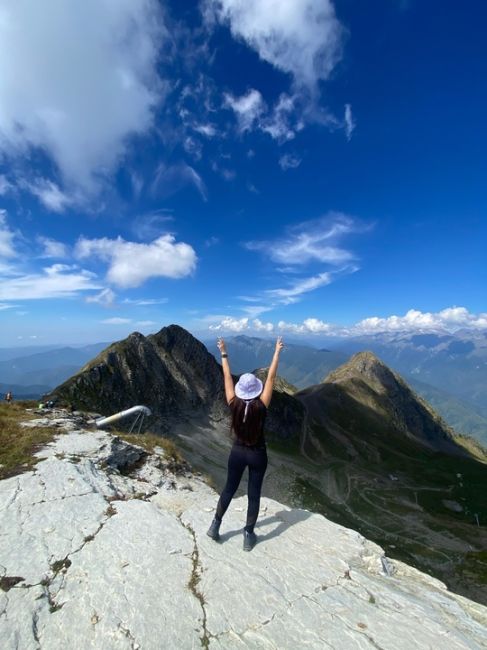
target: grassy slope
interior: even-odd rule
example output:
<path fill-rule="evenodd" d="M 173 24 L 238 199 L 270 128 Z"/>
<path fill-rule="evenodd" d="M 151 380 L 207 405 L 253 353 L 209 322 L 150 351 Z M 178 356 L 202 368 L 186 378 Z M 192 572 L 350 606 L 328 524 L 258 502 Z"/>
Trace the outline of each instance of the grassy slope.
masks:
<path fill-rule="evenodd" d="M 8 404 L 4 403 L 0 404 L 0 479 L 8 478 L 33 468 L 39 459 L 34 457 L 34 453 L 60 433 L 59 429 L 52 427 L 45 427 L 23 428 L 19 423 L 39 416 L 25 410 L 36 406 L 36 402 L 19 401 Z"/>
<path fill-rule="evenodd" d="M 305 394 L 303 400 L 309 407 L 312 432 L 322 447 L 325 461 L 315 476 L 298 478 L 295 487 L 295 500 L 308 508 L 325 514 L 337 522 L 355 529 L 385 547 L 388 553 L 440 578 L 456 591 L 483 602 L 487 602 L 487 559 L 485 551 L 487 544 L 487 465 L 472 458 L 434 452 L 401 434 L 391 424 L 391 418 L 384 417 L 365 404 L 358 402 L 335 384 L 320 386 L 320 399 Z M 462 509 L 459 513 L 451 509 L 455 503 Z"/>

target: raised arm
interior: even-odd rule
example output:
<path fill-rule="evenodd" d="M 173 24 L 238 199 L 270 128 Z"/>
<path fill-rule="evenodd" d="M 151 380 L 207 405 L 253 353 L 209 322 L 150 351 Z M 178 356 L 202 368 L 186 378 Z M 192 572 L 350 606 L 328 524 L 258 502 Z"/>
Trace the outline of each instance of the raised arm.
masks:
<path fill-rule="evenodd" d="M 274 354 L 270 365 L 267 377 L 263 391 L 260 398 L 267 408 L 270 403 L 272 395 L 275 377 L 276 377 L 279 360 L 279 356 L 283 348 L 282 337 L 278 337 L 276 342 Z"/>
<path fill-rule="evenodd" d="M 235 395 L 234 388 L 234 384 L 230 369 L 225 343 L 222 337 L 218 337 L 217 345 L 221 353 L 222 357 L 222 366 L 224 378 L 225 395 L 228 404 L 234 399 Z"/>

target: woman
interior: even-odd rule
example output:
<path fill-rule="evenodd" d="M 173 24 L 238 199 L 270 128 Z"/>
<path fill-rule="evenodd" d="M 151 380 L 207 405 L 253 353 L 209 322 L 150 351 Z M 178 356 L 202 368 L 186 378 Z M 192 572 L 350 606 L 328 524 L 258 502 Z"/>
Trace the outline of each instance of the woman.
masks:
<path fill-rule="evenodd" d="M 220 337 L 217 344 L 221 354 L 226 399 L 232 414 L 232 422 L 231 427 L 236 437 L 229 456 L 228 465 L 227 481 L 218 503 L 216 514 L 207 533 L 216 542 L 219 538 L 219 530 L 222 519 L 240 483 L 245 468 L 249 467 L 247 520 L 244 530 L 243 550 L 250 552 L 257 540 L 254 530 L 259 511 L 261 490 L 264 476 L 267 466 L 267 454 L 264 433 L 264 425 L 267 409 L 270 403 L 280 355 L 283 348 L 282 338 L 278 337 L 265 385 L 251 373 L 243 374 L 234 387 L 224 340 Z"/>

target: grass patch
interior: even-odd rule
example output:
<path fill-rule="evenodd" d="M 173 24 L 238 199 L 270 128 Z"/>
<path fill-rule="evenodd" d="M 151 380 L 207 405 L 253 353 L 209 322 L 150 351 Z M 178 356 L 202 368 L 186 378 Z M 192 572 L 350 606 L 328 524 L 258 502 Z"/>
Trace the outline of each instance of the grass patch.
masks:
<path fill-rule="evenodd" d="M 60 429 L 53 427 L 41 427 L 25 428 L 20 426 L 20 422 L 34 419 L 39 416 L 27 412 L 25 408 L 34 408 L 38 403 L 29 401 L 20 401 L 9 404 L 0 403 L 0 480 L 11 477 L 32 469 L 40 461 L 33 454 L 51 441 L 60 433 Z"/>
<path fill-rule="evenodd" d="M 114 434 L 130 444 L 142 447 L 145 450 L 150 453 L 154 453 L 156 447 L 162 448 L 167 459 L 172 462 L 178 464 L 184 463 L 185 461 L 178 448 L 173 441 L 165 437 L 158 435 L 149 433 L 137 434 L 130 434 L 118 431 L 114 432 Z"/>

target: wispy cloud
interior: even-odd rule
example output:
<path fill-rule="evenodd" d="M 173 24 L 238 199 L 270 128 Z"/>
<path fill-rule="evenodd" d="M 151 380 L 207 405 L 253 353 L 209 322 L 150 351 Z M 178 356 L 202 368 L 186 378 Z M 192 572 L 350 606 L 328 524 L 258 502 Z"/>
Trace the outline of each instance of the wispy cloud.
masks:
<path fill-rule="evenodd" d="M 204 201 L 207 201 L 207 191 L 206 186 L 201 176 L 197 173 L 195 169 L 185 163 L 181 163 L 168 166 L 162 162 L 158 167 L 155 173 L 152 185 L 152 193 L 163 198 L 168 198 L 185 187 L 192 186 L 197 190 Z"/>
<path fill-rule="evenodd" d="M 109 263 L 107 278 L 109 282 L 122 288 L 138 287 L 151 277 L 166 277 L 176 279 L 186 277 L 194 271 L 197 261 L 196 253 L 190 245 L 183 242 L 176 242 L 175 237 L 168 234 L 162 236 L 150 243 L 142 243 L 128 242 L 119 237 L 115 239 L 104 238 L 98 239 L 79 238 L 75 248 L 75 255 L 80 259 L 97 257 Z"/>
<path fill-rule="evenodd" d="M 215 125 L 210 123 L 204 124 L 193 124 L 192 129 L 205 137 L 210 138 L 214 137 L 219 133 Z"/>
<path fill-rule="evenodd" d="M 325 272 L 317 275 L 300 280 L 294 283 L 288 288 L 271 289 L 264 292 L 270 297 L 289 304 L 295 302 L 295 299 L 303 294 L 314 290 L 320 287 L 325 286 L 331 283 L 333 279 L 333 275 L 329 272 Z"/>
<path fill-rule="evenodd" d="M 348 141 L 350 141 L 353 132 L 356 127 L 356 124 L 353 117 L 351 108 L 351 104 L 346 104 L 345 107 L 344 121 L 344 125 L 346 136 Z"/>
<path fill-rule="evenodd" d="M 14 186 L 9 182 L 7 178 L 4 174 L 0 174 L 0 196 L 3 196 L 14 189 Z"/>
<path fill-rule="evenodd" d="M 68 207 L 75 203 L 75 197 L 63 192 L 57 184 L 48 179 L 42 178 L 37 178 L 32 181 L 20 180 L 18 185 L 22 188 L 27 190 L 38 198 L 41 203 L 49 210 L 53 212 L 60 213 L 64 212 Z"/>
<path fill-rule="evenodd" d="M 260 251 L 275 262 L 289 266 L 303 266 L 312 262 L 317 262 L 335 265 L 340 265 L 351 261 L 356 257 L 352 252 L 339 246 L 338 242 L 350 233 L 363 231 L 365 227 L 352 218 L 340 213 L 332 212 L 320 219 L 303 222 L 288 228 L 286 236 L 275 240 L 255 241 L 246 242 L 245 246 L 250 250 Z"/>
<path fill-rule="evenodd" d="M 224 94 L 224 105 L 233 110 L 237 118 L 239 130 L 243 133 L 252 129 L 255 123 L 258 123 L 260 117 L 266 110 L 266 105 L 260 92 L 255 89 L 250 89 L 247 93 L 239 97 L 236 97 L 228 93 Z"/>
<path fill-rule="evenodd" d="M 100 321 L 100 323 L 108 325 L 123 325 L 128 324 L 132 322 L 132 320 L 128 318 L 118 317 L 112 317 L 114 318 L 105 319 Z"/>
<path fill-rule="evenodd" d="M 131 225 L 131 231 L 138 239 L 144 241 L 149 240 L 153 240 L 162 235 L 168 233 L 168 224 L 174 220 L 171 209 L 160 209 L 157 210 L 138 215 L 134 219 Z"/>
<path fill-rule="evenodd" d="M 113 307 L 115 303 L 116 298 L 116 294 L 109 288 L 105 288 L 100 292 L 98 294 L 86 297 L 86 302 L 91 303 L 98 304 L 104 307 Z"/>
<path fill-rule="evenodd" d="M 168 298 L 150 299 L 145 298 L 137 299 L 133 299 L 125 298 L 122 302 L 122 304 L 127 304 L 139 306 L 151 306 L 155 305 L 164 304 L 168 302 Z"/>
<path fill-rule="evenodd" d="M 44 236 L 39 236 L 37 239 L 38 243 L 42 246 L 43 249 L 39 256 L 42 258 L 66 258 L 68 255 L 68 247 L 63 243 Z"/>
<path fill-rule="evenodd" d="M 98 290 L 102 288 L 96 278 L 95 274 L 77 267 L 59 264 L 55 264 L 49 267 L 45 267 L 42 272 L 24 275 L 19 275 L 15 277 L 4 278 L 0 284 L 0 300 L 36 300 L 54 298 L 68 298 L 76 296 L 81 292 L 92 290 Z"/>
<path fill-rule="evenodd" d="M 279 159 L 279 164 L 281 168 L 285 171 L 299 167 L 302 161 L 302 159 L 296 155 L 288 153 L 283 155 Z"/>
<path fill-rule="evenodd" d="M 13 242 L 14 242 L 15 233 L 8 227 L 7 222 L 7 211 L 0 209 L 0 258 L 14 258 L 16 255 Z"/>

